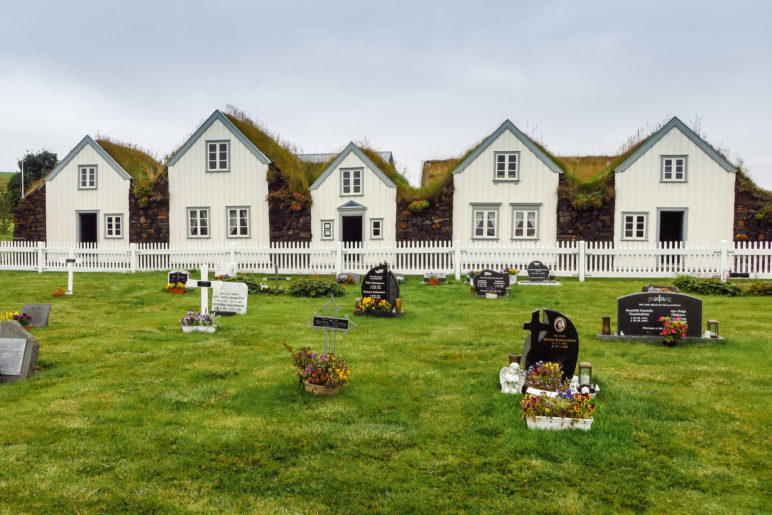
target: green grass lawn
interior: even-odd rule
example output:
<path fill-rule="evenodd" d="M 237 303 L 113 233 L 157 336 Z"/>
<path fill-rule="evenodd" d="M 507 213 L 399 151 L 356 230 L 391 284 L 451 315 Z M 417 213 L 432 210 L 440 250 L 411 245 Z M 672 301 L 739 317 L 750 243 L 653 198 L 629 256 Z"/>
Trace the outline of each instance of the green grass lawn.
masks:
<path fill-rule="evenodd" d="M 359 326 L 338 340 L 338 354 L 352 366 L 352 382 L 333 398 L 315 397 L 299 389 L 289 355 L 280 342 L 322 350 L 323 337 L 305 322 L 326 300 L 250 295 L 248 315 L 221 319 L 217 334 L 182 333 L 176 320 L 200 303 L 199 293 L 166 294 L 164 273 L 75 274 L 75 296 L 54 298 L 50 292 L 67 281 L 63 273 L 0 272 L 0 312 L 20 310 L 23 303 L 52 302 L 50 327 L 31 329 L 41 343 L 38 374 L 34 378 L 0 386 L 0 512 L 188 512 L 232 510 L 252 512 L 545 512 L 586 513 L 623 511 L 745 513 L 769 511 L 770 489 L 770 300 L 762 297 L 703 297 L 703 318 L 718 318 L 727 343 L 692 343 L 670 348 L 654 343 L 597 341 L 602 314 L 616 315 L 616 297 L 640 290 L 647 280 L 564 280 L 564 287 L 516 287 L 512 298 L 495 300 L 471 298 L 468 286 L 456 282 L 429 288 L 411 277 L 401 290 L 407 316 L 401 319 L 352 317 Z M 532 309 L 554 308 L 571 318 L 580 333 L 580 361 L 590 361 L 601 390 L 592 430 L 549 432 L 527 430 L 518 408 L 520 396 L 499 393 L 498 375 L 510 352 L 521 353 Z M 337 300 L 350 313 L 359 286 L 347 286 L 348 294 Z"/>

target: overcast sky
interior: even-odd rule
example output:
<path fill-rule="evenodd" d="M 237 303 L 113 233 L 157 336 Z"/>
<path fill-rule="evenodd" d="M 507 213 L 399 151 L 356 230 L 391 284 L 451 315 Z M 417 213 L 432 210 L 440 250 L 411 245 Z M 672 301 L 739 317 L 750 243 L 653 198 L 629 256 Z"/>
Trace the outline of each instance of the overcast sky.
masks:
<path fill-rule="evenodd" d="M 26 150 L 49 149 L 62 158 L 87 134 L 137 144 L 161 159 L 181 143 L 217 108 L 234 105 L 304 152 L 340 151 L 350 141 L 367 141 L 375 148 L 393 151 L 399 169 L 416 185 L 422 160 L 457 156 L 497 128 L 507 118 L 558 155 L 614 154 L 631 135 L 675 115 L 705 136 L 710 143 L 727 151 L 732 161 L 742 158 L 754 181 L 772 190 L 772 1 L 530 1 L 477 2 L 191 1 L 0 1 L 0 171 L 15 171 Z"/>

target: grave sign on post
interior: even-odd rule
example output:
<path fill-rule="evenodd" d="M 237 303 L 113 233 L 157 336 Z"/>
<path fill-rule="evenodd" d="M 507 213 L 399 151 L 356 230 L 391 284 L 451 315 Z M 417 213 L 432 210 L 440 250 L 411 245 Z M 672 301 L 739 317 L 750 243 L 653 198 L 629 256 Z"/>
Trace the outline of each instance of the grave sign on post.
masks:
<path fill-rule="evenodd" d="M 354 322 L 349 319 L 347 314 L 342 317 L 338 316 L 341 308 L 332 296 L 328 302 L 322 308 L 321 313 L 317 311 L 312 318 L 308 320 L 309 324 L 314 330 L 322 329 L 324 333 L 324 353 L 329 352 L 336 353 L 336 335 L 338 331 L 343 331 L 345 335 L 349 329 L 358 326 Z"/>
<path fill-rule="evenodd" d="M 205 265 L 201 265 L 201 280 L 197 281 L 197 285 L 201 290 L 201 308 L 200 313 L 204 314 L 208 314 L 208 289 L 212 286 L 211 283 L 208 279 L 208 265 L 204 264 Z"/>
<path fill-rule="evenodd" d="M 83 261 L 80 259 L 76 259 L 73 253 L 70 253 L 68 257 L 63 261 L 66 263 L 68 274 L 68 280 L 67 291 L 64 293 L 67 295 L 73 295 L 73 281 L 74 265 Z"/>

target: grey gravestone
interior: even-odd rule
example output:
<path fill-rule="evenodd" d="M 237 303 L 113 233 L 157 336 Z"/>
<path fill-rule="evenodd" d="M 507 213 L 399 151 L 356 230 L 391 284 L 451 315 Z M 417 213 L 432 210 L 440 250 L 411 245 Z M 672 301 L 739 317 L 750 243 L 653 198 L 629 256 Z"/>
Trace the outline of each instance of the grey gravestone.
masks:
<path fill-rule="evenodd" d="M 190 273 L 184 270 L 173 270 L 168 273 L 167 280 L 167 284 L 174 284 L 179 282 L 183 284 L 187 284 L 187 283 L 190 278 Z"/>
<path fill-rule="evenodd" d="M 212 311 L 222 314 L 247 314 L 248 292 L 248 288 L 246 284 L 241 282 L 222 282 L 214 284 L 212 296 Z"/>
<path fill-rule="evenodd" d="M 527 272 L 529 277 L 529 281 L 534 282 L 539 282 L 546 281 L 549 277 L 549 268 L 540 261 L 533 261 L 527 265 Z"/>
<path fill-rule="evenodd" d="M 37 327 L 48 327 L 49 316 L 52 304 L 23 304 L 22 312 L 27 314 L 31 317 L 30 326 Z"/>
<path fill-rule="evenodd" d="M 662 330 L 662 324 L 659 320 L 660 316 L 680 317 L 687 322 L 688 328 L 686 333 L 688 337 L 701 337 L 702 319 L 702 300 L 687 294 L 659 292 L 657 293 L 636 293 L 624 296 L 618 298 L 617 330 L 627 336 L 634 335 L 660 335 Z"/>
<path fill-rule="evenodd" d="M 384 264 L 372 268 L 363 278 L 361 291 L 362 297 L 370 297 L 376 300 L 387 300 L 390 305 L 394 306 L 396 298 L 399 298 L 399 286 L 393 274 L 388 270 L 388 266 Z"/>
<path fill-rule="evenodd" d="M 532 311 L 532 320 L 524 324 L 523 328 L 531 331 L 525 342 L 522 355 L 525 359 L 525 371 L 539 361 L 559 363 L 563 372 L 563 379 L 571 379 L 574 374 L 578 358 L 579 346 L 578 334 L 572 322 L 564 315 L 554 310 L 544 309 L 545 320 L 539 320 L 539 310 Z"/>
<path fill-rule="evenodd" d="M 426 273 L 423 278 L 423 282 L 427 282 L 427 284 L 432 277 L 432 276 L 436 276 L 439 280 L 441 282 L 446 282 L 446 274 L 444 273 Z"/>
<path fill-rule="evenodd" d="M 497 296 L 505 296 L 507 293 L 507 289 L 509 286 L 509 275 L 491 270 L 484 270 L 473 277 L 473 283 L 476 295 L 485 295 L 491 287 L 495 289 Z"/>
<path fill-rule="evenodd" d="M 39 342 L 16 321 L 0 322 L 0 383 L 9 383 L 32 376 L 35 370 L 39 349 Z"/>

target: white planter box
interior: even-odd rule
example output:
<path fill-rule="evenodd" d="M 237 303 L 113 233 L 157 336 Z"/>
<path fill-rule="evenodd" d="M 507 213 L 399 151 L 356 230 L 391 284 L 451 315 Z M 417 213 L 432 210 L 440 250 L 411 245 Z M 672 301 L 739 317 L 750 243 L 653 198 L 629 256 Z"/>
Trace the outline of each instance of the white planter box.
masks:
<path fill-rule="evenodd" d="M 532 429 L 559 430 L 566 429 L 578 429 L 586 431 L 590 429 L 593 421 L 593 418 L 585 419 L 578 419 L 555 417 L 536 416 L 534 421 L 530 416 L 526 418 L 527 428 Z"/>
<path fill-rule="evenodd" d="M 499 296 L 495 293 L 487 293 L 485 294 L 487 299 L 497 299 L 498 297 Z"/>
<path fill-rule="evenodd" d="M 510 284 L 516 284 L 518 276 L 514 274 L 510 274 L 509 277 Z"/>
<path fill-rule="evenodd" d="M 182 330 L 186 333 L 193 332 L 199 332 L 214 333 L 216 330 L 216 326 L 182 326 Z"/>

